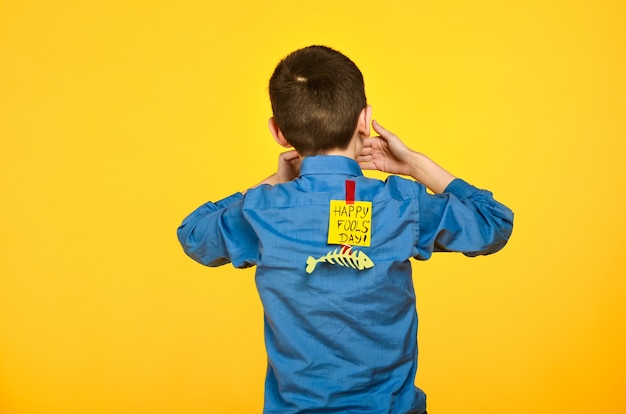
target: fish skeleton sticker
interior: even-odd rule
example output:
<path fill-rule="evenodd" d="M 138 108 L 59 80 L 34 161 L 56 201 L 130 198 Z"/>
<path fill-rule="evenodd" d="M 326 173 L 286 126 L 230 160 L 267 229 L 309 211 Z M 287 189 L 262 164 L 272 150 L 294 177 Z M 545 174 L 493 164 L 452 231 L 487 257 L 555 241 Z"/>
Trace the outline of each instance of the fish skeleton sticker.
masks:
<path fill-rule="evenodd" d="M 310 274 L 315 270 L 317 263 L 324 263 L 335 264 L 346 267 L 350 267 L 354 269 L 362 270 L 372 268 L 374 265 L 373 261 L 364 253 L 358 250 L 353 250 L 352 246 L 347 245 L 343 245 L 339 248 L 337 248 L 316 260 L 313 256 L 309 256 L 306 262 L 306 273 Z"/>

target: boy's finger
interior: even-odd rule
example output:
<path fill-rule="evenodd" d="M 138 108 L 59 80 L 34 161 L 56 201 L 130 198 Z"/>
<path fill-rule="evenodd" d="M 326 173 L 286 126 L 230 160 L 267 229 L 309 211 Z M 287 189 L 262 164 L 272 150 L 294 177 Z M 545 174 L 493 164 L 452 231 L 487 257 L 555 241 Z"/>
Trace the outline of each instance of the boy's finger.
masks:
<path fill-rule="evenodd" d="M 375 120 L 373 120 L 372 123 L 373 128 L 381 137 L 382 138 L 386 139 L 390 137 L 394 137 L 395 135 L 391 132 L 387 130 L 383 127 Z"/>
<path fill-rule="evenodd" d="M 359 156 L 364 156 L 372 154 L 373 151 L 371 147 L 363 147 Z"/>
<path fill-rule="evenodd" d="M 380 136 L 372 136 L 374 137 L 369 137 L 364 139 L 363 142 L 363 146 L 366 147 L 373 147 L 379 140 L 384 139 Z"/>
<path fill-rule="evenodd" d="M 370 147 L 372 143 L 373 139 L 372 137 L 366 137 L 368 138 L 364 138 L 362 142 L 364 147 Z"/>
<path fill-rule="evenodd" d="M 388 131 L 379 124 L 378 121 L 374 120 L 372 121 L 372 125 L 375 131 L 382 135 L 383 132 L 388 132 L 386 133 L 390 132 Z"/>
<path fill-rule="evenodd" d="M 281 155 L 284 160 L 292 160 L 300 156 L 299 155 L 296 150 L 292 150 L 282 153 Z"/>
<path fill-rule="evenodd" d="M 377 168 L 374 163 L 365 161 L 366 162 L 358 163 L 360 164 L 360 168 L 364 170 L 377 170 Z"/>

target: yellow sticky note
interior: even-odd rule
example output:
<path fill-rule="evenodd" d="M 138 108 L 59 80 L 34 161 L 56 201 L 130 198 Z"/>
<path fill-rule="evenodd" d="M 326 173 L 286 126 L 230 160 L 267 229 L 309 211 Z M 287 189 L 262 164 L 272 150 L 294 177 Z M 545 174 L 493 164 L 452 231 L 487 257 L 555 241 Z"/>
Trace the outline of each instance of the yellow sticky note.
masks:
<path fill-rule="evenodd" d="M 344 200 L 330 200 L 329 219 L 328 244 L 344 244 L 356 246 L 364 246 L 369 247 L 371 240 L 371 229 L 372 203 L 369 201 L 355 201 L 349 204 Z"/>

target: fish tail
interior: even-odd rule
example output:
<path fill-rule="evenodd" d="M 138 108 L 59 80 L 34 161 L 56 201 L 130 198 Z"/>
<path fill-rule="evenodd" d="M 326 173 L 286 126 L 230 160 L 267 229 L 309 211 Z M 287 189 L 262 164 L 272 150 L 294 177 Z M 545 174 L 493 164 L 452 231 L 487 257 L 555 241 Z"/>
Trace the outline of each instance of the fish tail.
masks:
<path fill-rule="evenodd" d="M 309 256 L 306 262 L 306 272 L 307 274 L 311 274 L 314 270 L 318 262 L 314 257 L 310 256 Z"/>

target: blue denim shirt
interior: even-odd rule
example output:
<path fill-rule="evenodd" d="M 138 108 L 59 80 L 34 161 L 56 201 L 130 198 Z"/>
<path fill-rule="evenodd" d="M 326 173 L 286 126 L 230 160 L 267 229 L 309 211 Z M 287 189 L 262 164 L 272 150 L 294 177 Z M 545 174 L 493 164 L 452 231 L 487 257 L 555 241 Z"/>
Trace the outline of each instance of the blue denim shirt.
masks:
<path fill-rule="evenodd" d="M 442 194 L 433 195 L 417 182 L 394 176 L 382 181 L 364 177 L 358 164 L 354 160 L 338 156 L 314 156 L 303 159 L 300 177 L 288 183 L 251 189 L 243 196 L 238 193 L 215 203 L 207 203 L 190 214 L 178 229 L 178 237 L 186 253 L 195 260 L 208 266 L 216 266 L 231 262 L 236 267 L 256 266 L 256 284 L 264 309 L 266 346 L 268 358 L 264 413 L 324 412 L 329 413 L 421 413 L 425 410 L 425 394 L 413 384 L 417 366 L 417 318 L 410 257 L 425 261 L 435 251 L 456 251 L 472 256 L 494 253 L 505 245 L 512 231 L 513 212 L 494 200 L 491 193 L 476 188 L 459 179 L 454 180 Z M 346 198 L 346 180 L 355 181 L 354 199 L 372 202 L 371 246 L 344 247 L 328 244 L 329 202 Z M 359 255 L 364 255 L 374 265 L 367 267 L 358 265 Z M 354 255 L 349 258 L 328 259 L 333 252 Z M 307 274 L 307 261 L 315 260 L 315 271 Z"/>

